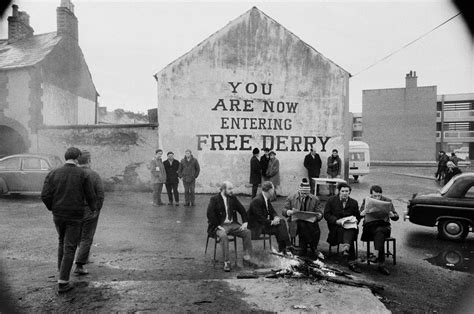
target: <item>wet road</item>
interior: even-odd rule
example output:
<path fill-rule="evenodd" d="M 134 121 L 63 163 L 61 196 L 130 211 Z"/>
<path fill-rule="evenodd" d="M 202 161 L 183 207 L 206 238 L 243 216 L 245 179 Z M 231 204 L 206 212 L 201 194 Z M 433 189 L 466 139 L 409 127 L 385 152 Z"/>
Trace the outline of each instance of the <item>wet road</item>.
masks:
<path fill-rule="evenodd" d="M 130 192 L 107 193 L 88 269 L 92 272 L 81 284 L 88 286 L 87 281 L 116 283 L 143 281 L 189 280 L 193 281 L 232 278 L 236 273 L 227 274 L 218 269 L 214 269 L 209 255 L 204 257 L 206 221 L 205 212 L 209 195 L 198 195 L 196 208 L 164 206 L 157 208 L 150 205 L 150 195 Z M 387 277 L 378 273 L 374 265 L 368 266 L 361 262 L 364 277 L 384 284 L 386 288 L 381 297 L 386 306 L 392 311 L 427 312 L 433 311 L 450 312 L 461 303 L 473 280 L 474 237 L 471 233 L 465 242 L 457 243 L 437 240 L 436 229 L 414 225 L 401 219 L 392 223 L 392 236 L 397 239 L 397 266 L 388 265 L 392 275 Z M 0 235 L 2 240 L 3 272 L 15 301 L 22 310 L 67 310 L 72 301 L 68 298 L 58 305 L 58 301 L 52 292 L 55 287 L 56 234 L 50 214 L 36 197 L 0 198 Z M 361 178 L 360 183 L 354 184 L 353 197 L 360 202 L 368 193 L 371 184 L 380 184 L 384 189 L 384 194 L 393 199 L 397 210 L 401 217 L 412 194 L 436 191 L 440 187 L 432 180 L 393 174 L 403 172 L 418 172 L 423 175 L 425 170 L 411 169 L 375 168 L 369 176 Z M 75 308 L 101 309 L 103 302 L 121 297 L 113 294 L 113 289 L 95 289 L 99 292 L 91 299 L 75 297 Z M 172 308 L 173 291 L 164 290 L 160 305 L 163 309 Z M 320 249 L 326 254 L 328 250 L 326 225 L 324 221 L 320 224 L 322 231 Z M 200 302 L 202 296 L 191 291 L 188 310 L 195 310 L 192 302 Z M 359 257 L 365 258 L 365 246 L 359 241 Z M 245 304 L 233 301 L 236 309 L 249 310 Z M 241 201 L 247 206 L 251 198 L 242 196 Z M 274 204 L 277 211 L 281 209 L 283 199 Z M 217 291 L 223 291 L 220 283 L 212 283 Z M 337 263 L 339 259 L 331 255 L 328 260 Z M 258 248 L 262 247 L 262 243 L 253 243 Z M 208 306 L 206 310 L 218 310 Z"/>

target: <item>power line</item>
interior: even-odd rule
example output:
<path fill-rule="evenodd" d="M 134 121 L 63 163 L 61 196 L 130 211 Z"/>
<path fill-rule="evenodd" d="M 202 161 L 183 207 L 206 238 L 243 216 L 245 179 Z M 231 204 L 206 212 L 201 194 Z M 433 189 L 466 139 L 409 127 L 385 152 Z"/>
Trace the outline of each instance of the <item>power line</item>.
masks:
<path fill-rule="evenodd" d="M 392 52 L 386 56 L 365 68 L 361 70 L 352 76 L 353 77 L 373 67 L 379 63 L 389 58 L 404 49 L 421 39 L 425 37 L 434 31 L 458 16 L 462 14 L 460 12 L 446 20 L 429 31 L 425 33 L 396 50 Z"/>

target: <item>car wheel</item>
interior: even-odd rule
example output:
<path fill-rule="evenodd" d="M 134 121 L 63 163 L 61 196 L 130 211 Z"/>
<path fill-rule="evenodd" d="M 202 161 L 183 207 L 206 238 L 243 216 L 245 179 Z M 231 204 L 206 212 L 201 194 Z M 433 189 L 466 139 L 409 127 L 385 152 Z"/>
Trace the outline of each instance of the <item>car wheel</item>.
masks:
<path fill-rule="evenodd" d="M 443 239 L 452 240 L 464 240 L 467 236 L 469 231 L 469 227 L 467 223 L 463 221 L 455 219 L 443 219 L 438 222 L 438 229 L 439 237 Z"/>

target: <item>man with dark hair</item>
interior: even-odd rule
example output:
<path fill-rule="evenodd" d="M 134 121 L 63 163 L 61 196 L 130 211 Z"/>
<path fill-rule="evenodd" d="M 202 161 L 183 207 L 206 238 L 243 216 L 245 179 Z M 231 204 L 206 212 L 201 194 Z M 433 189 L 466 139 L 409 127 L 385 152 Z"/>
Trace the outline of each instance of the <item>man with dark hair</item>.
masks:
<path fill-rule="evenodd" d="M 97 211 L 97 204 L 93 185 L 88 173 L 77 166 L 81 153 L 79 149 L 72 147 L 66 150 L 65 156 L 66 162 L 64 166 L 51 171 L 46 177 L 41 195 L 41 199 L 46 206 L 48 210 L 52 211 L 55 225 L 59 236 L 58 255 L 58 268 L 59 272 L 58 287 L 58 293 L 64 293 L 74 288 L 69 282 L 69 278 L 74 259 L 75 252 L 81 235 L 81 224 L 84 217 L 85 209 L 85 204 L 87 204 L 92 212 Z"/>
<path fill-rule="evenodd" d="M 85 275 L 89 273 L 83 266 L 88 262 L 90 251 L 97 226 L 100 212 L 103 205 L 104 197 L 104 190 L 102 181 L 98 173 L 90 168 L 91 160 L 91 154 L 87 151 L 82 151 L 81 155 L 78 159 L 78 166 L 83 169 L 89 176 L 94 189 L 94 193 L 96 198 L 96 211 L 92 211 L 89 206 L 85 205 L 85 212 L 81 227 L 81 236 L 75 263 L 76 267 L 74 273 L 78 275 Z"/>
<path fill-rule="evenodd" d="M 456 166 L 458 166 L 460 159 L 453 151 L 451 154 L 451 157 L 449 158 L 451 162 L 452 161 L 455 165 Z"/>
<path fill-rule="evenodd" d="M 151 172 L 151 180 L 153 192 L 153 206 L 160 206 L 165 204 L 161 201 L 161 197 L 163 186 L 166 182 L 166 172 L 162 160 L 162 156 L 163 152 L 160 148 L 155 151 L 155 156 L 150 163 L 149 167 Z"/>
<path fill-rule="evenodd" d="M 174 159 L 174 152 L 167 152 L 167 159 L 163 162 L 166 173 L 166 184 L 165 184 L 168 196 L 169 201 L 169 205 L 173 205 L 173 197 L 174 195 L 175 205 L 179 207 L 179 196 L 178 189 L 179 179 L 178 175 L 179 167 L 179 162 Z"/>
<path fill-rule="evenodd" d="M 253 155 L 250 161 L 250 179 L 249 181 L 251 185 L 252 183 L 252 196 L 250 197 L 254 198 L 255 197 L 257 193 L 258 187 L 261 183 L 262 178 L 261 167 L 258 157 L 259 157 L 260 150 L 258 148 L 254 148 L 252 154 L 253 152 Z"/>
<path fill-rule="evenodd" d="M 278 216 L 272 205 L 270 200 L 273 198 L 275 193 L 273 183 L 267 181 L 262 183 L 262 193 L 260 194 L 251 201 L 248 212 L 249 228 L 251 230 L 253 239 L 258 239 L 263 231 L 266 234 L 275 235 L 278 243 L 278 250 L 283 253 L 291 249 L 291 243 L 286 222 Z"/>
<path fill-rule="evenodd" d="M 321 209 L 319 199 L 314 194 L 310 193 L 310 185 L 307 178 L 303 178 L 300 184 L 298 191 L 287 198 L 282 214 L 284 217 L 288 217 L 288 221 L 290 234 L 293 237 L 299 236 L 299 246 L 303 249 L 301 255 L 305 256 L 307 253 L 307 247 L 310 246 L 311 253 L 315 256 L 317 256 L 317 248 L 320 237 L 320 230 L 318 222 L 323 218 L 323 213 Z M 314 214 L 305 219 L 295 217 L 302 212 Z"/>
<path fill-rule="evenodd" d="M 349 269 L 355 272 L 360 272 L 360 270 L 356 264 L 356 257 L 354 243 L 357 239 L 358 231 L 358 224 L 361 219 L 357 201 L 349 197 L 352 188 L 346 183 L 340 183 L 337 187 L 339 194 L 329 198 L 325 206 L 324 215 L 328 225 L 329 233 L 327 240 L 330 246 L 334 246 L 340 244 L 342 248 L 342 255 L 346 257 L 348 260 Z"/>
<path fill-rule="evenodd" d="M 184 206 L 195 206 L 195 184 L 200 172 L 200 167 L 198 161 L 192 154 L 191 150 L 187 149 L 185 152 L 185 157 L 181 161 L 180 166 L 178 172 L 178 176 L 182 179 L 184 187 L 185 193 L 185 202 Z"/>
<path fill-rule="evenodd" d="M 333 148 L 331 156 L 328 157 L 327 164 L 327 173 L 329 178 L 336 178 L 340 177 L 341 174 L 342 162 L 338 154 L 338 150 Z M 331 196 L 335 194 L 335 189 L 334 185 L 330 185 L 329 188 Z"/>
<path fill-rule="evenodd" d="M 261 181 L 268 181 L 267 174 L 268 165 L 270 160 L 270 155 L 269 157 L 270 151 L 271 150 L 267 148 L 263 148 L 262 150 L 264 153 L 260 159 L 261 173 L 263 180 Z"/>
<path fill-rule="evenodd" d="M 390 219 L 396 221 L 400 218 L 396 211 L 391 200 L 388 198 L 382 195 L 382 187 L 375 185 L 370 188 L 370 198 L 383 202 L 386 202 L 390 209 L 389 214 L 385 217 L 382 218 L 366 213 L 366 203 L 370 200 L 364 199 L 360 209 L 361 214 L 364 218 L 362 235 L 361 240 L 364 241 L 374 241 L 375 250 L 378 251 L 378 255 L 377 259 L 378 265 L 378 269 L 382 274 L 389 275 L 390 273 L 385 266 L 385 248 L 384 246 L 386 238 L 390 237 L 391 229 Z"/>
<path fill-rule="evenodd" d="M 224 271 L 229 272 L 231 269 L 231 264 L 229 260 L 229 246 L 228 235 L 233 235 L 243 239 L 244 254 L 243 256 L 244 262 L 250 260 L 250 256 L 252 249 L 251 233 L 247 228 L 247 214 L 244 207 L 233 193 L 233 186 L 231 182 L 225 180 L 220 187 L 220 193 L 212 197 L 211 198 L 207 209 L 208 225 L 208 234 L 213 237 L 217 236 L 221 244 L 224 258 Z M 239 223 L 237 217 L 237 211 L 240 215 L 242 220 L 242 224 Z"/>
<path fill-rule="evenodd" d="M 322 164 L 321 158 L 320 157 L 312 147 L 309 154 L 305 156 L 304 162 L 304 166 L 307 170 L 308 174 L 308 178 L 310 185 L 310 193 L 313 194 L 315 193 L 315 183 L 313 179 L 314 178 L 319 178 Z"/>
<path fill-rule="evenodd" d="M 449 157 L 446 155 L 445 151 L 441 150 L 439 153 L 438 166 L 437 171 L 435 175 L 437 181 L 442 181 L 440 180 L 444 179 L 447 168 L 447 162 L 449 161 Z"/>

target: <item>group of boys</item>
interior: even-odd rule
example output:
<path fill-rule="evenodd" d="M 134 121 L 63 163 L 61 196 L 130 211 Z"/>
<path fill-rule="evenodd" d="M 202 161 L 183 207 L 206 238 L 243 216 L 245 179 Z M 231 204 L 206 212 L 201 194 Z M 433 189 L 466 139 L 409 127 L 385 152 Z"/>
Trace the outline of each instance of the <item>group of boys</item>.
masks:
<path fill-rule="evenodd" d="M 317 251 L 320 235 L 319 223 L 323 218 L 327 221 L 329 232 L 327 242 L 332 246 L 341 245 L 342 254 L 347 260 L 349 269 L 355 272 L 361 272 L 356 263 L 356 257 L 354 243 L 357 239 L 359 223 L 365 215 L 363 226 L 362 241 L 374 241 L 375 249 L 379 255 L 371 258 L 378 263 L 378 270 L 385 275 L 391 274 L 385 266 L 385 258 L 384 243 L 386 238 L 390 237 L 390 220 L 398 220 L 399 217 L 390 199 L 382 196 L 382 188 L 378 186 L 371 186 L 369 198 L 389 204 L 387 216 L 376 218 L 366 213 L 366 199 L 360 209 L 357 201 L 350 197 L 351 188 L 347 183 L 342 183 L 337 186 L 338 194 L 329 198 L 323 212 L 318 198 L 312 193 L 308 180 L 304 177 L 297 191 L 288 197 L 282 210 L 282 214 L 287 220 L 280 218 L 272 204 L 274 198 L 274 185 L 267 180 L 261 184 L 262 192 L 253 198 L 247 211 L 234 194 L 232 183 L 227 181 L 221 185 L 219 194 L 211 197 L 207 210 L 208 226 L 208 234 L 221 242 L 224 260 L 224 271 L 231 271 L 229 256 L 228 235 L 242 238 L 244 253 L 243 257 L 244 265 L 249 263 L 252 252 L 252 239 L 258 239 L 261 234 L 275 235 L 278 243 L 278 251 L 284 254 L 295 253 L 295 249 L 291 244 L 293 238 L 299 237 L 300 255 L 308 255 L 308 246 L 313 257 L 323 257 L 321 253 Z M 238 223 L 237 212 L 241 216 L 242 224 Z"/>

